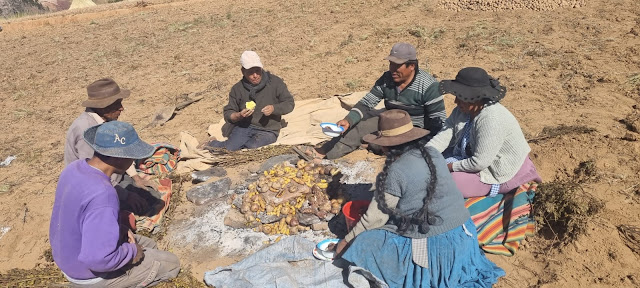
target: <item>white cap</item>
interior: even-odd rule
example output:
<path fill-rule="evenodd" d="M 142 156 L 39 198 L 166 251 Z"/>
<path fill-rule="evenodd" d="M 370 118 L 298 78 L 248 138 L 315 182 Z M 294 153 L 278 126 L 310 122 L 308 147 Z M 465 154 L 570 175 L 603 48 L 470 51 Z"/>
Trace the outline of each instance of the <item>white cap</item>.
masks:
<path fill-rule="evenodd" d="M 254 67 L 258 67 L 263 68 L 263 64 L 261 62 L 260 58 L 256 52 L 252 51 L 244 51 L 241 56 L 241 59 L 240 59 L 242 67 L 246 69 L 249 69 Z"/>

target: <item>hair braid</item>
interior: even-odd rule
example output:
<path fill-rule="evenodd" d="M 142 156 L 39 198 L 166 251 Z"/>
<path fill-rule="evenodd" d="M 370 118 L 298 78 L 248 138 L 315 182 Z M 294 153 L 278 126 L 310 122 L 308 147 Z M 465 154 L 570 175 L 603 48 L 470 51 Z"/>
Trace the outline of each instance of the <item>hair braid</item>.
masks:
<path fill-rule="evenodd" d="M 437 216 L 429 215 L 428 206 L 435 192 L 437 183 L 436 170 L 434 163 L 425 146 L 427 141 L 424 138 L 389 148 L 389 151 L 382 172 L 378 175 L 376 183 L 376 191 L 375 198 L 378 203 L 379 209 L 384 213 L 390 215 L 391 219 L 398 228 L 399 234 L 403 234 L 413 225 L 417 225 L 420 233 L 428 233 L 430 225 L 434 224 L 437 220 Z M 392 164 L 403 154 L 413 149 L 418 149 L 426 162 L 429 169 L 430 176 L 430 180 L 428 184 L 425 198 L 423 200 L 423 204 L 420 210 L 410 215 L 402 215 L 397 209 L 391 208 L 387 204 L 384 196 L 385 190 L 385 186 L 388 175 L 388 170 Z"/>

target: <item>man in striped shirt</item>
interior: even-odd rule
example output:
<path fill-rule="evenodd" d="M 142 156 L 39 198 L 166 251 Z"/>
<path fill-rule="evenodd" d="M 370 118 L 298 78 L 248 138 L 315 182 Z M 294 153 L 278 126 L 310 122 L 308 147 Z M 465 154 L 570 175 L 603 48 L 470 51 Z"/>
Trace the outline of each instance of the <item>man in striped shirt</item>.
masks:
<path fill-rule="evenodd" d="M 411 44 L 401 42 L 393 45 L 390 54 L 384 59 L 389 60 L 389 71 L 385 72 L 375 83 L 370 92 L 365 95 L 337 125 L 344 127 L 344 132 L 340 137 L 336 137 L 316 150 L 307 150 L 306 153 L 315 158 L 321 158 L 334 159 L 339 158 L 353 151 L 359 147 L 363 136 L 377 131 L 379 112 L 373 109 L 380 101 L 384 101 L 386 110 L 401 109 L 407 111 L 411 117 L 414 126 L 429 130 L 431 138 L 440 130 L 446 117 L 445 107 L 443 97 L 439 91 L 439 84 L 433 76 L 423 70 L 419 69 L 415 49 Z"/>

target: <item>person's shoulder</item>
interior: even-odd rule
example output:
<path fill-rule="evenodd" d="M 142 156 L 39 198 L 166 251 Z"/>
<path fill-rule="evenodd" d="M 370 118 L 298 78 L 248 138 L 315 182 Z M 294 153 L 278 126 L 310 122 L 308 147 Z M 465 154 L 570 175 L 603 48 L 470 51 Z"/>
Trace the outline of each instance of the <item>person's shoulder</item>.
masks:
<path fill-rule="evenodd" d="M 393 82 L 393 80 L 392 75 L 390 71 L 385 71 L 378 79 L 376 82 L 389 82 L 389 81 Z"/>
<path fill-rule="evenodd" d="M 92 116 L 87 112 L 82 112 L 72 123 L 69 128 L 69 130 L 78 131 L 82 132 L 86 129 L 90 127 L 94 126 L 98 124 Z"/>
<path fill-rule="evenodd" d="M 474 117 L 476 118 L 475 123 L 493 123 L 493 125 L 503 125 L 509 123 L 509 124 L 513 123 L 517 123 L 517 119 L 511 113 L 508 109 L 499 103 L 495 103 L 484 107 L 478 116 Z"/>
<path fill-rule="evenodd" d="M 242 80 L 237 81 L 234 85 L 233 85 L 231 89 L 232 91 L 236 89 L 240 89 L 240 88 L 244 89 L 243 87 Z"/>
<path fill-rule="evenodd" d="M 269 81 L 274 84 L 284 84 L 284 80 L 280 77 L 274 74 L 269 72 Z"/>
<path fill-rule="evenodd" d="M 413 84 L 419 85 L 422 89 L 420 90 L 426 91 L 428 88 L 433 87 L 437 88 L 439 83 L 432 75 L 425 71 L 421 69 L 419 69 Z"/>
<path fill-rule="evenodd" d="M 83 187 L 91 187 L 91 190 L 100 192 L 113 189 L 109 178 L 102 172 L 93 168 L 87 163 L 86 159 L 79 159 L 72 162 L 64 168 L 60 176 L 60 182 L 73 183 L 69 185 L 80 188 Z"/>
<path fill-rule="evenodd" d="M 480 115 L 478 116 L 491 117 L 504 116 L 511 115 L 511 113 L 505 106 L 498 102 L 490 105 L 485 106 L 483 109 L 486 113 L 480 113 Z"/>

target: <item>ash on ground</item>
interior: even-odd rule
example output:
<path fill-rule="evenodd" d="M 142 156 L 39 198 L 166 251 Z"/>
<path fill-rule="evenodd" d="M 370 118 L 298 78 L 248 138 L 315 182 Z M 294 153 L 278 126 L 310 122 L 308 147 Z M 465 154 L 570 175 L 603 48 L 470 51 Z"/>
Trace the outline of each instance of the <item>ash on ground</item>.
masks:
<path fill-rule="evenodd" d="M 168 235 L 172 235 L 170 241 L 177 247 L 187 247 L 192 246 L 195 251 L 204 248 L 216 247 L 220 252 L 220 256 L 227 256 L 248 255 L 258 250 L 264 246 L 274 243 L 278 237 L 288 237 L 284 235 L 267 235 L 261 232 L 256 232 L 251 229 L 237 229 L 224 225 L 224 218 L 228 211 L 233 208 L 225 202 L 219 202 L 206 206 L 198 207 L 190 218 L 181 222 L 174 223 L 170 226 Z M 318 242 L 324 239 L 335 237 L 328 231 L 306 231 L 303 233 L 298 234 L 311 241 Z"/>
<path fill-rule="evenodd" d="M 256 232 L 251 229 L 238 229 L 224 225 L 224 218 L 232 207 L 227 203 L 227 199 L 221 199 L 213 203 L 196 208 L 189 219 L 172 223 L 167 230 L 171 236 L 170 241 L 177 247 L 191 247 L 195 250 L 206 248 L 216 247 L 221 256 L 235 256 L 250 255 L 265 246 L 273 243 L 279 238 L 289 236 L 285 235 L 267 235 L 261 232 Z M 343 174 L 342 180 L 344 192 L 350 195 L 351 200 L 371 199 L 373 183 L 375 182 L 375 170 L 368 161 L 358 161 L 354 163 L 325 161 L 321 164 L 331 164 L 337 166 Z M 310 230 L 297 234 L 311 241 L 318 242 L 328 238 L 333 238 L 337 236 L 328 230 L 316 231 Z M 246 186 L 257 179 L 259 175 L 256 174 L 248 177 L 247 182 L 232 188 L 235 194 L 243 194 L 247 192 Z M 335 217 L 342 217 L 341 214 Z"/>

